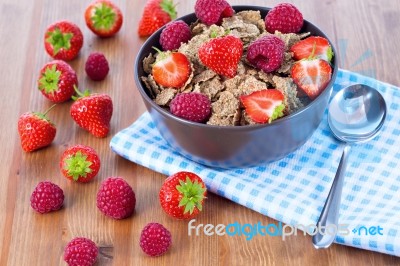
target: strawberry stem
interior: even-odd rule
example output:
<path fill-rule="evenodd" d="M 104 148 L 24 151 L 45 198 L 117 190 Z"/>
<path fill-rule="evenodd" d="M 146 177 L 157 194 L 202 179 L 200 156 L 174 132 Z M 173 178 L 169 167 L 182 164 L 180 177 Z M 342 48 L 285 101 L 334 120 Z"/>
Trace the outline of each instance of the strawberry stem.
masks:
<path fill-rule="evenodd" d="M 72 177 L 74 181 L 78 181 L 79 178 L 86 178 L 88 173 L 90 173 L 93 171 L 90 167 L 93 163 L 88 160 L 87 159 L 87 155 L 81 153 L 83 152 L 79 151 L 72 155 L 65 160 L 65 165 L 64 169 L 68 172 L 68 175 Z"/>
<path fill-rule="evenodd" d="M 43 116 L 45 116 L 58 104 L 54 104 L 48 108 L 43 114 Z"/>
<path fill-rule="evenodd" d="M 87 88 L 83 93 L 76 87 L 78 86 L 74 85 L 74 89 L 78 96 L 79 97 L 73 96 L 72 95 L 72 99 L 75 101 L 80 98 L 81 98 L 85 97 L 90 96 L 90 92 Z"/>
<path fill-rule="evenodd" d="M 179 185 L 175 188 L 182 194 L 182 198 L 179 203 L 179 207 L 185 206 L 184 207 L 184 214 L 189 212 L 191 215 L 196 207 L 200 212 L 202 209 L 202 203 L 204 199 L 204 194 L 206 190 L 205 186 L 204 188 L 196 179 L 193 183 L 190 178 L 187 176 L 185 181 L 179 180 L 180 185 Z"/>
<path fill-rule="evenodd" d="M 170 16 L 171 20 L 174 20 L 177 16 L 176 8 L 177 4 L 175 4 L 174 5 L 173 0 L 162 0 L 160 3 L 160 5 L 161 9 L 165 12 Z"/>

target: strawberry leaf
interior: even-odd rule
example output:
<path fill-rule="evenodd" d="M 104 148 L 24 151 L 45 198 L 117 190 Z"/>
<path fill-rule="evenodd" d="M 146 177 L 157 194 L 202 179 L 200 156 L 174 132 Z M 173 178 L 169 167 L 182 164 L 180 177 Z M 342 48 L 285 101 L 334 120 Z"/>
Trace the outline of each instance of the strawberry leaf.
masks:
<path fill-rule="evenodd" d="M 180 201 L 178 206 L 181 207 L 185 206 L 184 207 L 184 213 L 188 213 L 192 214 L 196 207 L 200 212 L 202 209 L 202 203 L 204 199 L 204 193 L 206 192 L 206 188 L 204 187 L 196 180 L 193 183 L 192 181 L 187 175 L 185 181 L 181 180 L 179 180 L 179 185 L 175 188 L 182 194 L 182 198 Z"/>

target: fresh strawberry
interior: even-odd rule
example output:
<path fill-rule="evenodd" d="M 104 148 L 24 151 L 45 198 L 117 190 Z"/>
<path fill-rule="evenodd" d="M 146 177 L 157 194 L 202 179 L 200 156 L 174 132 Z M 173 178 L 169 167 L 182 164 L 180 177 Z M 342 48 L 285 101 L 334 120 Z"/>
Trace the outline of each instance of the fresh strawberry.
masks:
<path fill-rule="evenodd" d="M 309 58 L 313 56 L 330 62 L 333 56 L 333 52 L 328 40 L 325 38 L 317 36 L 311 36 L 294 44 L 290 49 L 291 52 L 293 52 L 293 56 L 295 60 L 299 60 Z"/>
<path fill-rule="evenodd" d="M 100 160 L 95 150 L 89 146 L 81 145 L 75 145 L 65 150 L 61 157 L 60 164 L 60 168 L 63 175 L 69 179 L 75 181 L 85 183 L 91 181 L 97 174 L 100 168 Z"/>
<path fill-rule="evenodd" d="M 310 99 L 315 99 L 325 88 L 329 82 L 331 78 L 332 73 L 332 69 L 328 62 L 324 60 L 317 58 L 312 59 L 304 59 L 296 62 L 293 66 L 291 70 L 291 75 L 294 81 L 298 87 L 308 95 Z"/>
<path fill-rule="evenodd" d="M 243 44 L 240 39 L 231 35 L 227 35 L 229 36 L 225 36 L 212 39 L 206 43 L 201 46 L 198 52 L 201 62 L 206 66 L 218 74 L 231 78 L 235 76 L 237 71 L 238 64 L 241 58 L 243 51 Z"/>
<path fill-rule="evenodd" d="M 197 215 L 202 209 L 204 200 L 206 196 L 206 186 L 200 177 L 194 173 L 182 171 L 168 177 L 163 184 L 159 193 L 159 199 L 162 207 L 167 214 L 178 219 L 188 219 Z"/>
<path fill-rule="evenodd" d="M 244 107 L 247 114 L 254 122 L 259 123 L 270 123 L 274 120 L 284 115 L 285 105 L 283 104 L 284 98 L 284 94 L 280 91 L 276 89 L 263 89 L 265 90 L 256 91 L 248 95 L 243 95 L 239 97 Z"/>
<path fill-rule="evenodd" d="M 40 75 L 38 81 L 38 87 L 42 94 L 51 101 L 56 103 L 60 103 L 69 100 L 74 93 L 74 86 L 78 86 L 78 81 L 76 73 L 72 67 L 64 61 L 60 60 L 54 60 L 44 65 L 40 72 Z"/>
<path fill-rule="evenodd" d="M 46 114 L 56 105 L 52 105 L 45 113 L 29 112 L 24 114 L 19 118 L 18 123 L 18 130 L 20 137 L 22 147 L 24 151 L 29 152 L 45 147 L 51 144 L 55 137 L 56 133 L 56 128 L 54 124 L 46 117 Z"/>
<path fill-rule="evenodd" d="M 85 13 L 85 18 L 86 24 L 92 32 L 101 37 L 110 37 L 116 34 L 120 29 L 122 25 L 123 21 L 123 16 L 121 10 L 112 2 L 108 0 L 96 0 L 87 7 Z"/>
<path fill-rule="evenodd" d="M 173 0 L 149 0 L 146 4 L 143 11 L 142 16 L 139 22 L 138 33 L 140 37 L 148 37 L 160 28 L 172 20 L 176 18 L 177 14 Z"/>
<path fill-rule="evenodd" d="M 156 82 L 160 85 L 166 87 L 180 88 L 185 84 L 192 72 L 191 65 L 187 57 L 182 53 L 169 51 L 165 52 L 157 51 L 159 52 L 155 63 L 152 69 L 152 74 Z"/>
<path fill-rule="evenodd" d="M 45 48 L 48 54 L 55 59 L 58 59 L 68 61 L 74 59 L 78 54 L 83 44 L 83 36 L 81 31 L 78 26 L 71 22 L 67 21 L 59 21 L 49 26 L 46 31 L 44 36 Z"/>
<path fill-rule="evenodd" d="M 73 119 L 79 126 L 88 131 L 95 136 L 101 138 L 107 136 L 109 131 L 110 126 L 110 122 L 113 111 L 113 105 L 112 100 L 109 95 L 103 94 L 94 94 L 90 95 L 89 91 L 87 90 L 83 93 L 77 90 L 75 86 L 76 93 L 81 97 L 72 97 L 75 101 L 70 108 L 70 114 Z"/>

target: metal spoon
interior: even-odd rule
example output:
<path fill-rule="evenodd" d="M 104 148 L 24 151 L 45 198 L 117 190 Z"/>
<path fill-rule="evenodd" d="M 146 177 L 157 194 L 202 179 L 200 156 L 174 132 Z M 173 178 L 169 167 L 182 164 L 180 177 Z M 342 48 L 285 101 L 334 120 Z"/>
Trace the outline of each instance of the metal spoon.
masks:
<path fill-rule="evenodd" d="M 344 177 L 347 164 L 348 156 L 350 152 L 351 144 L 364 142 L 373 138 L 380 130 L 384 122 L 387 110 L 385 101 L 381 94 L 376 90 L 366 85 L 356 84 L 343 89 L 336 94 L 329 105 L 328 120 L 329 127 L 336 138 L 346 143 L 334 180 L 323 209 L 317 224 L 318 229 L 313 236 L 312 241 L 315 248 L 327 248 L 332 244 L 336 237 L 338 226 L 338 218 Z M 332 233 L 329 229 L 334 229 Z"/>

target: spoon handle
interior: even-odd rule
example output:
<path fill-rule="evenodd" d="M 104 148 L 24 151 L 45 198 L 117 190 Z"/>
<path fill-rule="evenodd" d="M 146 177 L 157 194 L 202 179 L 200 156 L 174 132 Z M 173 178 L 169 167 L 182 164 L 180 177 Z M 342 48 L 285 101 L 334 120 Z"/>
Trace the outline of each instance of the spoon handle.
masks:
<path fill-rule="evenodd" d="M 312 240 L 314 247 L 318 249 L 321 248 L 328 248 L 332 244 L 335 239 L 338 228 L 338 224 L 339 210 L 341 199 L 342 190 L 344 177 L 347 164 L 347 160 L 350 150 L 350 145 L 346 145 L 343 151 L 342 155 L 334 180 L 323 209 L 319 219 L 317 223 L 317 231 L 315 235 L 313 235 Z"/>

